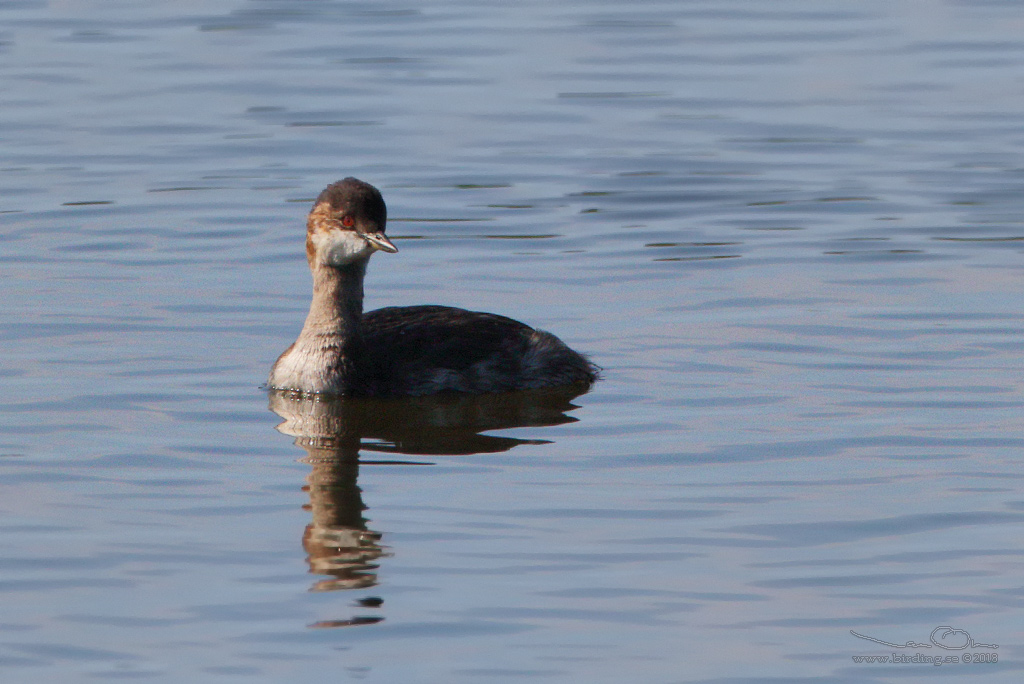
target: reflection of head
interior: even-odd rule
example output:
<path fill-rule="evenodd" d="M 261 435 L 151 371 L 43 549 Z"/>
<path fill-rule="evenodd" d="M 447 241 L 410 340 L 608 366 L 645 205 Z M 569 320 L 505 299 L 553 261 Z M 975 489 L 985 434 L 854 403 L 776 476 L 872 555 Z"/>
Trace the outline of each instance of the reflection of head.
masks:
<path fill-rule="evenodd" d="M 357 484 L 358 461 L 348 458 L 312 458 L 312 452 L 306 460 L 313 468 L 307 479 L 312 521 L 306 528 L 303 540 L 311 573 L 332 577 L 316 583 L 313 588 L 319 591 L 364 588 L 376 585 L 376 560 L 384 554 L 379 533 L 367 529 L 360 489 Z"/>
<path fill-rule="evenodd" d="M 580 391 L 550 390 L 484 395 L 436 395 L 428 397 L 393 399 L 336 398 L 285 391 L 270 391 L 270 408 L 284 420 L 276 429 L 295 438 L 295 443 L 308 453 L 304 461 L 312 467 L 307 479 L 312 519 L 302 538 L 311 572 L 329 577 L 313 585 L 317 591 L 364 588 L 376 585 L 377 559 L 388 554 L 380 543 L 381 534 L 368 529 L 360 489 L 357 484 L 360 449 L 404 454 L 468 454 L 506 451 L 525 443 L 543 443 L 538 441 L 483 435 L 483 431 L 532 426 L 548 426 L 576 421 L 564 413 L 576 407 L 570 402 Z"/>
<path fill-rule="evenodd" d="M 345 429 L 345 421 L 339 421 L 331 402 L 287 392 L 270 392 L 270 408 L 285 420 L 277 430 L 295 437 L 295 443 L 308 453 L 304 461 L 312 467 L 305 488 L 309 495 L 312 520 L 305 530 L 302 541 L 311 573 L 330 577 L 316 583 L 312 590 L 321 591 L 364 588 L 376 585 L 376 560 L 384 554 L 379 534 L 368 529 L 363 514 L 365 508 L 357 482 L 359 439 L 358 432 Z"/>

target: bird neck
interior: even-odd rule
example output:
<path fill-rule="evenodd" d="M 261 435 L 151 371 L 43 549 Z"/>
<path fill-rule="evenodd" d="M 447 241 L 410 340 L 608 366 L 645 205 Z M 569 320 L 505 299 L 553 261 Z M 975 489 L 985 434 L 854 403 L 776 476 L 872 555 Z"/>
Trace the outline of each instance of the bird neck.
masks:
<path fill-rule="evenodd" d="M 312 268 L 313 282 L 313 296 L 309 312 L 300 337 L 333 337 L 344 339 L 357 335 L 363 309 L 363 282 L 368 260 L 359 260 L 339 267 L 317 265 Z"/>

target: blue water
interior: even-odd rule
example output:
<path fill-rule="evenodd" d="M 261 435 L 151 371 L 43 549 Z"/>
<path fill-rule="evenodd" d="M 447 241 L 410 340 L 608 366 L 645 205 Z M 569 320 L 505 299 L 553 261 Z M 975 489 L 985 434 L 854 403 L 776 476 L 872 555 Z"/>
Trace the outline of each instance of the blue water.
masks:
<path fill-rule="evenodd" d="M 528 3 L 134 2 L 0 2 L 0 468 L 0 680 L 38 683 L 127 679 L 157 682 L 284 682 L 288 681 L 769 683 L 928 682 L 942 676 L 1016 683 L 1024 662 L 1024 419 L 1024 158 L 1021 15 L 1016 2 L 746 0 Z M 424 402 L 281 404 L 260 388 L 271 363 L 300 330 L 311 288 L 303 254 L 304 214 L 325 184 L 353 174 L 383 189 L 398 254 L 374 256 L 367 281 L 367 307 L 439 303 L 502 313 L 554 332 L 605 368 L 604 380 L 586 395 Z"/>

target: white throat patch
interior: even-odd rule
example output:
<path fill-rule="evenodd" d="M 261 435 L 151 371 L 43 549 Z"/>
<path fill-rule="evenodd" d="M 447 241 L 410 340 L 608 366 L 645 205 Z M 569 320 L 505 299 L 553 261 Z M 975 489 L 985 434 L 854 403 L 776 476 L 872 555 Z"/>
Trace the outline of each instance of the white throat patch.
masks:
<path fill-rule="evenodd" d="M 317 256 L 324 265 L 333 266 L 342 266 L 367 257 L 375 250 L 366 239 L 353 231 L 331 230 L 313 232 L 311 237 Z"/>

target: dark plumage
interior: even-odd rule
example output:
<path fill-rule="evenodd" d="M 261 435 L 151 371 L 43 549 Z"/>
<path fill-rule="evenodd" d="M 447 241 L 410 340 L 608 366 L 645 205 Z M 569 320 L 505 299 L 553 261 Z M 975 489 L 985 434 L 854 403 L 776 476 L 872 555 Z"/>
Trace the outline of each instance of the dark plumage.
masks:
<path fill-rule="evenodd" d="M 306 392 L 373 396 L 424 395 L 447 391 L 481 393 L 573 385 L 587 387 L 598 378 L 598 368 L 554 336 L 504 316 L 436 305 L 385 308 L 362 314 L 363 278 L 367 261 L 375 251 L 398 251 L 385 236 L 386 209 L 378 190 L 351 177 L 328 187 L 319 197 L 307 221 L 307 254 L 314 279 L 314 295 L 307 321 L 297 341 L 282 354 L 271 371 L 270 387 Z"/>
<path fill-rule="evenodd" d="M 431 394 L 439 383 L 446 389 L 475 393 L 568 385 L 590 385 L 596 378 L 596 368 L 581 355 L 570 349 L 556 337 L 504 316 L 436 305 L 382 308 L 365 314 L 361 328 L 363 381 L 372 394 L 383 395 L 408 394 Z"/>

